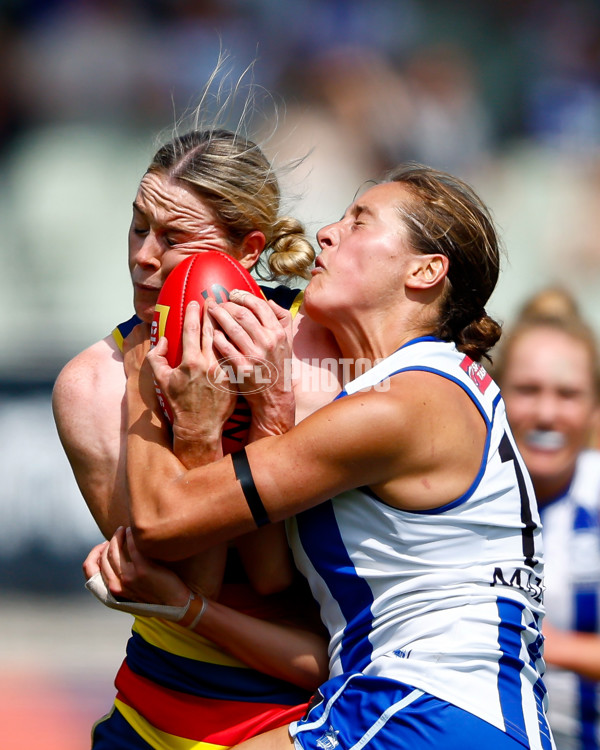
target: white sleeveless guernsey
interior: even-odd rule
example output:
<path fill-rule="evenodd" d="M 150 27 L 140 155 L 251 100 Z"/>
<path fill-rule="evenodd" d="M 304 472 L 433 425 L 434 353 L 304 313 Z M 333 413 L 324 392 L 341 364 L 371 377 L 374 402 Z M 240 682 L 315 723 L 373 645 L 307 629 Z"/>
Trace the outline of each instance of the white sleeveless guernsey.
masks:
<path fill-rule="evenodd" d="M 354 671 L 394 679 L 423 690 L 484 719 L 533 748 L 551 747 L 545 716 L 546 692 L 541 676 L 545 665 L 541 657 L 542 563 L 540 523 L 530 479 L 510 433 L 498 387 L 482 367 L 458 351 L 453 344 L 426 337 L 412 341 L 347 385 L 339 397 L 373 386 L 400 372 L 422 370 L 452 380 L 472 398 L 487 426 L 487 439 L 480 469 L 469 491 L 443 507 L 421 512 L 402 511 L 385 504 L 367 488 L 353 489 L 297 516 L 287 526 L 296 564 L 308 580 L 330 635 L 330 677 Z M 356 438 L 360 441 L 360 424 L 356 424 Z"/>
<path fill-rule="evenodd" d="M 600 633 L 600 451 L 588 450 L 579 455 L 574 476 L 566 493 L 550 501 L 541 508 L 544 544 L 548 551 L 545 578 L 546 585 L 545 602 L 549 622 L 560 629 Z M 549 719 L 557 745 L 562 750 L 593 750 L 600 747 L 600 683 L 579 677 L 576 673 L 549 665 L 545 679 L 549 692 Z"/>

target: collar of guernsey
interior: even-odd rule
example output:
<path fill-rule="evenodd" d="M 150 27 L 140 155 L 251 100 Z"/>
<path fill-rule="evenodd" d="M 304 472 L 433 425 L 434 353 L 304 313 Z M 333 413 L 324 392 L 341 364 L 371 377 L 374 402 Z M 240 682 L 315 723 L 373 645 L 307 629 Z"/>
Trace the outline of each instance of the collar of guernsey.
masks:
<path fill-rule="evenodd" d="M 275 287 L 271 287 L 261 286 L 261 289 L 267 300 L 272 300 L 282 307 L 289 310 L 293 318 L 297 313 L 303 301 L 304 291 L 299 289 L 294 289 L 282 285 Z M 117 325 L 112 332 L 112 336 L 118 347 L 121 352 L 123 351 L 123 342 L 135 326 L 142 322 L 138 315 L 133 315 L 130 319 Z"/>

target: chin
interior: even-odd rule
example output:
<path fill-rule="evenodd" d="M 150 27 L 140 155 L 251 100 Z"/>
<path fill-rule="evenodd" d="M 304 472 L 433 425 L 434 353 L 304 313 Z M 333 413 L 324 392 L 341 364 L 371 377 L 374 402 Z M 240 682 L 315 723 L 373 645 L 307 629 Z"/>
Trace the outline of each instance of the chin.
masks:
<path fill-rule="evenodd" d="M 145 322 L 150 323 L 152 322 L 153 317 L 158 295 L 153 295 L 153 299 L 144 299 L 134 296 L 133 302 L 136 315 Z"/>
<path fill-rule="evenodd" d="M 569 484 L 575 470 L 575 465 L 571 459 L 563 456 L 546 456 L 531 458 L 528 456 L 524 456 L 525 461 L 534 484 L 538 483 L 544 486 L 555 486 L 560 488 Z"/>
<path fill-rule="evenodd" d="M 154 313 L 154 306 L 136 304 L 138 305 L 134 305 L 135 314 L 144 322 L 149 324 L 152 322 Z"/>
<path fill-rule="evenodd" d="M 322 303 L 324 298 L 318 285 L 311 281 L 305 290 L 303 304 L 306 314 L 314 320 L 322 323 L 327 315 L 327 308 Z"/>

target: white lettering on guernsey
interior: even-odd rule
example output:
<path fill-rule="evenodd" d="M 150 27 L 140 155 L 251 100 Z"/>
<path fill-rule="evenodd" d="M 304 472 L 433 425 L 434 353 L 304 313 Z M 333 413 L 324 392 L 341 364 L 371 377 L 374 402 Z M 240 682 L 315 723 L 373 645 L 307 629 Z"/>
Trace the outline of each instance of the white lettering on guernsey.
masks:
<path fill-rule="evenodd" d="M 540 577 L 530 570 L 519 568 L 515 568 L 510 571 L 506 571 L 499 567 L 495 567 L 493 575 L 493 579 L 489 586 L 498 586 L 498 585 L 516 588 L 528 594 L 534 601 L 538 602 L 542 601 L 544 586 Z"/>

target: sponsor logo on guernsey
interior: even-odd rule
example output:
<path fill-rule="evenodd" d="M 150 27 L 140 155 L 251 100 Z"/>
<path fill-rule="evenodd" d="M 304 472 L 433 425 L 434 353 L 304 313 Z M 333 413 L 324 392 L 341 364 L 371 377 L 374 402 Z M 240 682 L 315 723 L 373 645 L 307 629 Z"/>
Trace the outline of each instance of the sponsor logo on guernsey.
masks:
<path fill-rule="evenodd" d="M 339 746 L 339 742 L 336 736 L 339 734 L 339 730 L 336 730 L 330 725 L 328 730 L 316 740 L 316 746 L 322 750 L 331 750 L 336 747 Z"/>
<path fill-rule="evenodd" d="M 491 376 L 490 376 L 482 365 L 474 361 L 466 355 L 459 366 L 463 369 L 481 392 L 484 393 L 492 380 Z"/>
<path fill-rule="evenodd" d="M 542 579 L 532 571 L 519 568 L 515 568 L 510 570 L 504 570 L 500 567 L 495 567 L 493 574 L 493 579 L 489 586 L 505 586 L 519 589 L 529 595 L 535 602 L 542 602 L 544 587 Z"/>

